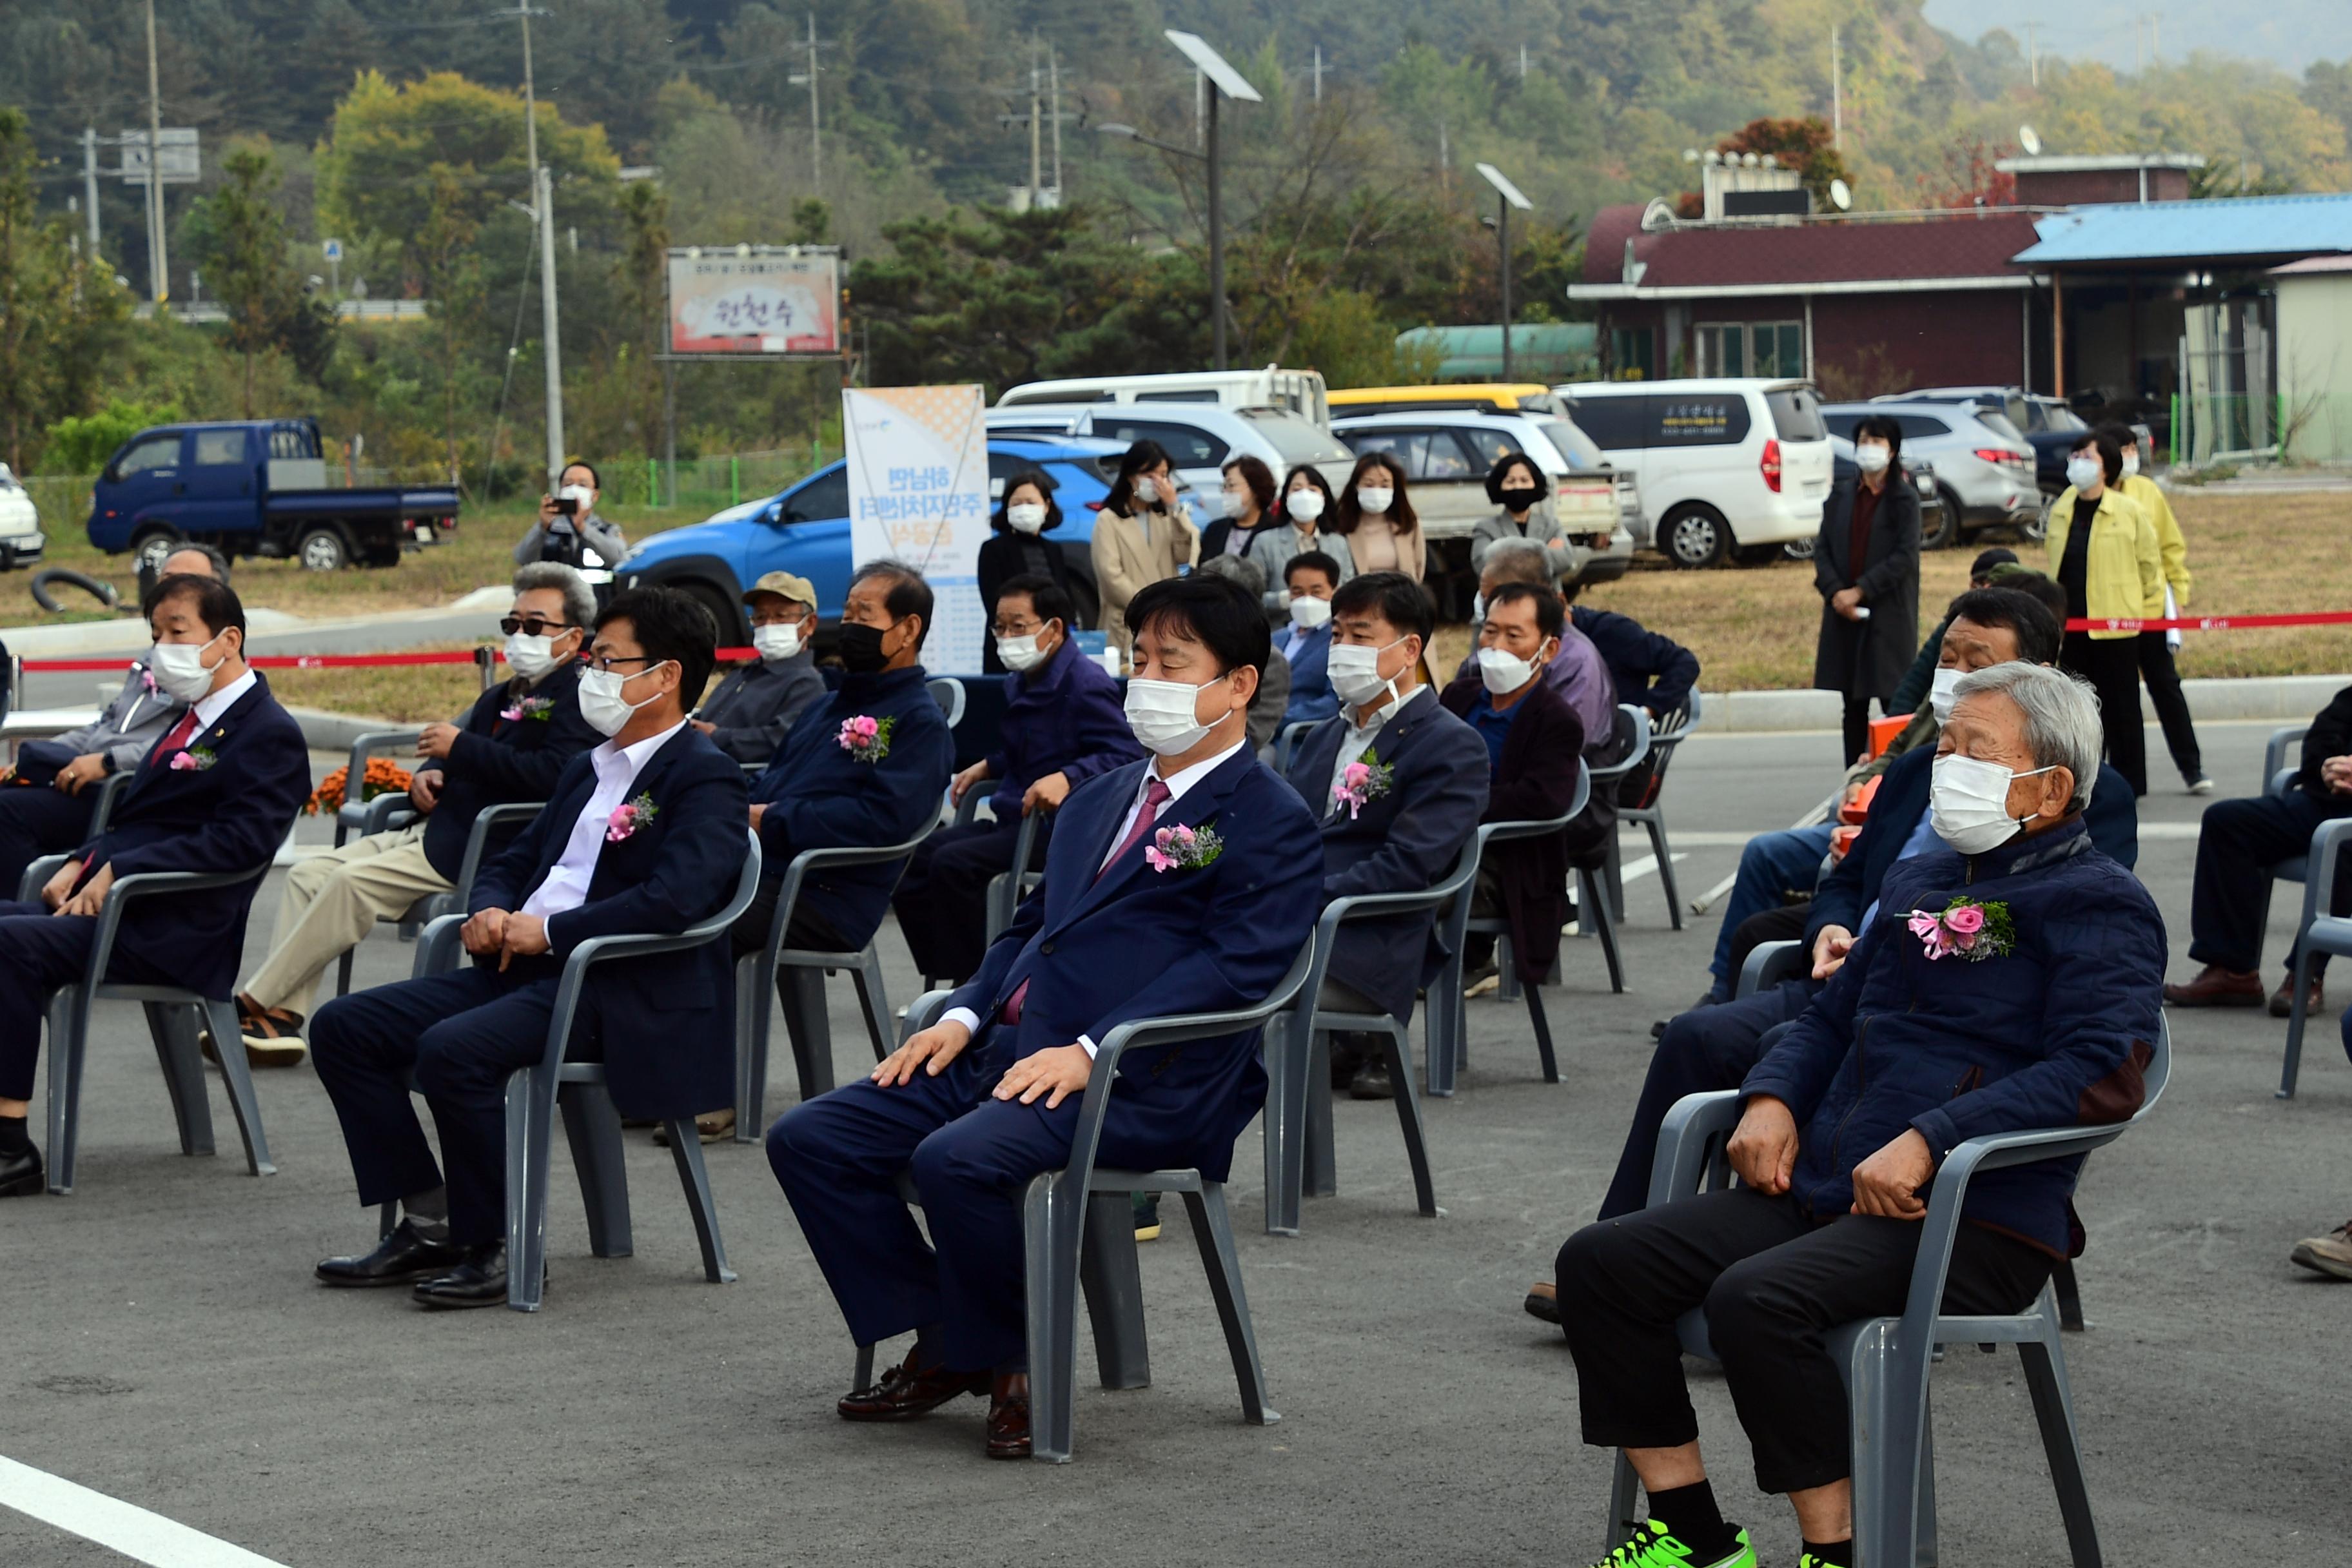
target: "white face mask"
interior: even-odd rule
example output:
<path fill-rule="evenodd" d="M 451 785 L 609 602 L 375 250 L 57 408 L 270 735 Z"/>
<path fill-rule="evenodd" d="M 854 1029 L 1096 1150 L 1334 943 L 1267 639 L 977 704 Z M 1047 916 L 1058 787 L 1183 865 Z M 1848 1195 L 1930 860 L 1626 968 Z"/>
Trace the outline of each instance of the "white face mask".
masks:
<path fill-rule="evenodd" d="M 201 645 L 158 643 L 152 647 L 150 668 L 158 687 L 175 700 L 192 706 L 211 691 L 220 660 L 207 666 L 202 653 L 220 638 L 216 636 Z"/>
<path fill-rule="evenodd" d="M 2089 489 L 2102 482 L 2105 473 L 2103 462 L 2097 456 L 2078 456 L 2069 458 L 2065 470 L 2069 482 L 2079 491 Z"/>
<path fill-rule="evenodd" d="M 1020 637 L 1000 637 L 995 639 L 995 647 L 999 658 L 1008 669 L 1017 672 L 1024 672 L 1036 667 L 1047 656 L 1043 646 L 1045 634 L 1042 628 L 1039 632 Z"/>
<path fill-rule="evenodd" d="M 1334 645 L 1328 652 L 1328 674 L 1333 691 L 1343 701 L 1357 709 L 1368 706 L 1385 696 L 1391 698 L 1395 695 L 1393 678 L 1381 678 L 1377 668 L 1381 658 L 1389 650 L 1400 646 L 1403 638 L 1384 647 L 1377 648 L 1358 645 Z"/>
<path fill-rule="evenodd" d="M 1482 681 L 1490 694 L 1498 696 L 1509 694 L 1528 685 L 1537 672 L 1540 663 L 1521 658 L 1499 647 L 1486 647 L 1478 650 L 1476 658 Z"/>
<path fill-rule="evenodd" d="M 1853 451 L 1853 458 L 1857 468 L 1866 474 L 1877 473 L 1886 469 L 1891 459 L 1891 450 L 1884 442 L 1856 443 Z"/>
<path fill-rule="evenodd" d="M 1322 516 L 1325 510 L 1325 498 L 1319 490 L 1308 488 L 1291 492 L 1285 503 L 1287 513 L 1293 520 L 1312 523 Z"/>
<path fill-rule="evenodd" d="M 593 489 L 574 484 L 563 486 L 557 491 L 557 499 L 572 500 L 576 509 L 573 517 L 592 515 L 596 494 Z"/>
<path fill-rule="evenodd" d="M 1006 521 L 1013 529 L 1023 533 L 1034 535 L 1041 531 L 1046 517 L 1046 507 L 1041 503 L 1024 502 L 1011 504 L 1006 510 Z"/>
<path fill-rule="evenodd" d="M 2122 477 L 2127 479 L 2137 476 L 2141 470 L 2137 450 L 2124 454 L 2122 461 Z"/>
<path fill-rule="evenodd" d="M 1290 618 L 1294 626 L 1302 630 L 1311 630 L 1326 624 L 1330 620 L 1331 610 L 1329 601 L 1307 595 L 1293 596 L 1288 607 Z"/>
<path fill-rule="evenodd" d="M 1385 513 L 1392 503 L 1394 491 L 1389 488 L 1360 488 L 1357 492 L 1357 500 L 1360 511 L 1376 515 Z"/>
<path fill-rule="evenodd" d="M 1957 686 L 1961 678 L 1969 672 L 1955 668 L 1938 668 L 1934 673 L 1929 698 L 1933 715 L 1939 727 L 1948 721 L 1957 701 Z"/>
<path fill-rule="evenodd" d="M 532 636 L 519 631 L 507 637 L 503 651 L 505 661 L 516 675 L 527 680 L 537 680 L 554 668 L 557 661 L 551 650 L 553 638 L 545 635 Z"/>
<path fill-rule="evenodd" d="M 776 662 L 791 658 L 800 651 L 803 646 L 801 626 L 798 623 L 764 625 L 752 628 L 752 645 L 764 661 Z"/>
<path fill-rule="evenodd" d="M 1163 757 L 1181 754 L 1200 743 L 1214 726 L 1197 720 L 1197 694 L 1229 678 L 1220 677 L 1201 686 L 1175 681 L 1135 678 L 1129 680 L 1124 699 L 1125 714 L 1138 741 L 1155 754 Z"/>
<path fill-rule="evenodd" d="M 1237 519 L 1243 516 L 1250 510 L 1252 499 L 1247 491 L 1221 490 L 1221 514 L 1227 519 Z"/>
<path fill-rule="evenodd" d="M 1154 504 L 1160 498 L 1160 489 L 1158 482 L 1154 477 L 1147 475 L 1139 477 L 1134 480 L 1133 496 L 1138 502 L 1147 505 Z"/>
<path fill-rule="evenodd" d="M 625 683 L 636 676 L 625 677 L 618 672 L 590 668 L 583 672 L 578 685 L 578 700 L 583 719 L 595 731 L 610 739 L 625 727 L 635 710 L 658 699 L 658 694 L 634 704 L 627 701 L 623 693 Z M 661 667 L 655 664 L 641 675 Z"/>
<path fill-rule="evenodd" d="M 1983 854 L 2009 841 L 2032 816 L 2013 818 L 2008 813 L 2008 795 L 2012 780 L 2054 771 L 2050 766 L 2020 773 L 1992 762 L 1954 754 L 1937 757 L 1932 765 L 1930 800 L 1931 824 L 1935 832 L 1951 847 L 1966 855 Z"/>

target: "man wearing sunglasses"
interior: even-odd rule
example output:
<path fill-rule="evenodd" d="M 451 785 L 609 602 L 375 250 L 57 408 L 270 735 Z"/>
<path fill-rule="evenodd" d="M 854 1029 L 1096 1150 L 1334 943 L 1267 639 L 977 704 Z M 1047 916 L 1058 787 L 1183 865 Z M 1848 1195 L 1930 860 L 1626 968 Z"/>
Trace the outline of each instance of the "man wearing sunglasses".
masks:
<path fill-rule="evenodd" d="M 544 801 L 565 764 L 601 738 L 582 717 L 577 696 L 581 647 L 595 611 L 593 589 L 576 570 L 556 563 L 531 563 L 516 572 L 512 611 L 499 623 L 510 679 L 486 691 L 462 721 L 427 725 L 419 736 L 409 798 L 415 816 L 405 826 L 355 839 L 327 854 L 298 862 L 287 875 L 268 955 L 236 997 L 248 1060 L 256 1067 L 297 1066 L 305 1055 L 302 1026 L 326 967 L 359 943 L 381 920 L 396 919 L 419 900 L 454 888 L 476 816 L 492 804 Z"/>

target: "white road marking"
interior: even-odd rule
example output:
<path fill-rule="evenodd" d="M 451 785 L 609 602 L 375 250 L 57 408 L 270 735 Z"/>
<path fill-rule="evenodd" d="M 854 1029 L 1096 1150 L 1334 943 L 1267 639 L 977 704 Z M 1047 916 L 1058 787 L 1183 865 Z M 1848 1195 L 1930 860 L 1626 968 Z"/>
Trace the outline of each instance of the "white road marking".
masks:
<path fill-rule="evenodd" d="M 109 1548 L 152 1568 L 285 1568 L 281 1564 L 152 1512 L 0 1456 L 0 1505 Z"/>

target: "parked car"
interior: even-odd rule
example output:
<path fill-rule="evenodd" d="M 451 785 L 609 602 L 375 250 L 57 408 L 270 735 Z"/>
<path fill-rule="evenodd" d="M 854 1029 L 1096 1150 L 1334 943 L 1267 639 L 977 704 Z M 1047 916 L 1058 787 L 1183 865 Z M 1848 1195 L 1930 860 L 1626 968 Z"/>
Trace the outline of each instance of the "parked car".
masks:
<path fill-rule="evenodd" d="M 2035 457 L 2035 478 L 2042 493 L 2053 496 L 2065 488 L 2064 467 L 2072 445 L 2089 426 L 2064 400 L 2028 392 L 2020 387 L 1986 385 L 1931 388 L 1898 395 L 1882 395 L 1872 402 L 1937 403 L 1978 403 L 1999 411 L 2030 446 Z"/>
<path fill-rule="evenodd" d="M 646 536 L 615 569 L 625 586 L 658 584 L 692 594 L 714 617 L 729 647 L 749 643 L 750 630 L 740 595 L 766 572 L 786 571 L 806 577 L 817 591 L 822 640 L 829 647 L 838 623 L 855 561 L 850 543 L 848 467 L 837 460 L 777 494 L 723 510 L 704 521 Z M 1063 549 L 1070 565 L 1079 626 L 1091 629 L 1099 618 L 1089 546 L 1095 512 L 1088 505 L 1106 497 L 1123 446 L 1099 440 L 992 436 L 988 442 L 991 498 L 1013 477 L 1036 469 L 1052 480 L 1064 521 L 1047 538 Z"/>
<path fill-rule="evenodd" d="M 1615 581 L 1629 566 L 1634 542 L 1625 511 L 1639 512 L 1629 476 L 1622 477 L 1591 440 L 1568 419 L 1523 413 L 1486 414 L 1465 410 L 1374 414 L 1335 420 L 1335 431 L 1356 455 L 1384 450 L 1403 465 L 1422 531 L 1429 543 L 1426 578 L 1447 616 L 1466 613 L 1478 580 L 1468 549 L 1477 523 L 1496 510 L 1484 485 L 1491 466 L 1506 453 L 1521 452 L 1533 458 L 1552 481 L 1554 511 L 1571 543 L 1565 576 L 1584 584 Z"/>
<path fill-rule="evenodd" d="M 1549 386 L 1539 383 L 1492 383 L 1354 388 L 1328 395 L 1334 420 L 1370 414 L 1440 410 L 1492 413 L 1531 413 L 1568 418 L 1566 402 Z"/>
<path fill-rule="evenodd" d="M 209 543 L 230 556 L 292 557 L 310 571 L 332 571 L 355 562 L 368 566 L 396 566 L 404 548 L 429 545 L 457 525 L 461 501 L 451 487 L 328 489 L 317 421 L 306 417 L 155 426 L 132 437 L 110 458 L 93 491 L 87 528 L 90 543 L 110 553 L 134 552 L 142 568 L 156 568 L 182 539 Z"/>
<path fill-rule="evenodd" d="M 1923 514 L 1922 546 L 1927 550 L 1965 542 L 1986 526 L 2029 526 L 2038 512 L 2042 498 L 2035 483 L 2033 450 L 2000 409 L 1989 404 L 1874 401 L 1824 405 L 1822 416 L 1834 437 L 1848 442 L 1862 417 L 1893 417 L 1902 434 L 1905 460 L 1916 456 L 1933 465 L 1938 487 L 1940 520 L 1932 531 Z"/>
<path fill-rule="evenodd" d="M 0 571 L 37 563 L 42 557 L 47 542 L 32 497 L 5 464 L 0 464 Z"/>
<path fill-rule="evenodd" d="M 1259 369 L 1057 379 L 1019 384 L 1002 392 L 995 406 L 1002 408 L 1058 403 L 1160 403 L 1201 404 L 1229 408 L 1268 407 L 1286 410 L 1319 426 L 1328 426 L 1330 419 L 1325 379 L 1318 371 L 1287 370 L 1270 364 Z"/>
<path fill-rule="evenodd" d="M 983 417 L 992 435 L 1072 436 L 1114 441 L 1123 447 L 1141 439 L 1153 439 L 1168 451 L 1196 526 L 1204 527 L 1215 515 L 1213 499 L 1221 488 L 1223 465 L 1238 456 L 1254 455 L 1268 464 L 1277 480 L 1300 463 L 1313 463 L 1336 489 L 1346 482 L 1354 457 L 1327 428 L 1274 406 L 1227 408 L 1211 404 L 1032 404 L 988 411 Z"/>
<path fill-rule="evenodd" d="M 1662 552 L 1672 564 L 1687 569 L 1717 565 L 1730 558 L 1755 564 L 1774 559 L 1786 542 L 1815 535 L 1831 483 L 1832 456 L 1815 393 L 1809 382 L 1762 378 L 1693 378 L 1643 382 L 1569 384 L 1555 389 L 1567 400 L 1574 423 L 1601 447 L 1612 466 L 1635 477 L 1644 526 L 1635 535 L 1638 544 Z"/>

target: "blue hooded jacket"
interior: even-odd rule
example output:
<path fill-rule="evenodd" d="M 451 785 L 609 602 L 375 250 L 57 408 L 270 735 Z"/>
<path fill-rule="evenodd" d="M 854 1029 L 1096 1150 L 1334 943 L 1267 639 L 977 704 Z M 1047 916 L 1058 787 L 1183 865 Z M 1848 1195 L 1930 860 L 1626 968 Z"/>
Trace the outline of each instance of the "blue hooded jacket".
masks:
<path fill-rule="evenodd" d="M 1802 1130 L 1791 1193 L 1817 1219 L 1831 1220 L 1850 1211 L 1853 1167 L 1911 1128 L 1922 1133 L 1938 1164 L 1959 1142 L 1984 1134 L 2126 1121 L 2139 1107 L 2158 1028 L 2167 943 L 2160 914 L 2141 883 L 2092 844 L 2082 818 L 1975 857 L 1943 849 L 1895 864 L 1885 874 L 1879 914 L 1814 1002 L 1744 1080 L 1744 1096 L 1769 1095 L 1787 1103 Z M 1962 1215 L 2065 1258 L 2082 1250 L 2070 1204 L 2082 1156 L 1981 1172 L 1971 1179 Z M 2007 955 L 1972 962 L 1953 954 L 1932 960 L 1906 923 L 1916 910 L 1940 912 L 1958 899 L 2006 905 L 2014 940 Z"/>

